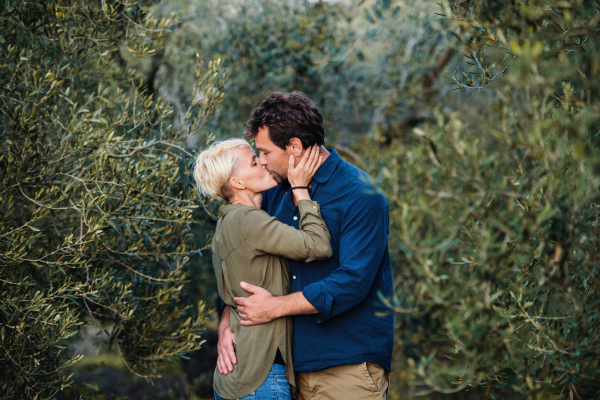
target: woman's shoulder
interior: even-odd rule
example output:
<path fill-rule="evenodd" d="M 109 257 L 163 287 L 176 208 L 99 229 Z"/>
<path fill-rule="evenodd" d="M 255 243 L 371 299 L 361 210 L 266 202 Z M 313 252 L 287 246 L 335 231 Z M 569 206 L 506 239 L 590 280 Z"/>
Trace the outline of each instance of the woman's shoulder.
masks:
<path fill-rule="evenodd" d="M 259 208 L 255 206 L 246 205 L 242 204 L 230 204 L 222 208 L 222 212 L 225 211 L 227 215 L 232 214 L 230 215 L 242 216 L 253 213 L 257 211 L 265 212 Z"/>
<path fill-rule="evenodd" d="M 225 237 L 230 238 L 228 239 L 236 248 L 243 243 L 248 243 L 248 240 L 252 239 L 253 235 L 257 235 L 261 228 L 271 218 L 268 213 L 257 207 L 244 205 L 240 205 L 229 210 L 222 218 L 222 232 Z"/>
<path fill-rule="evenodd" d="M 253 224 L 257 223 L 266 219 L 270 219 L 270 215 L 260 208 L 254 206 L 242 205 L 237 205 L 228 211 L 226 215 L 224 215 L 223 220 L 225 222 L 229 225 L 239 223 L 242 229 Z"/>

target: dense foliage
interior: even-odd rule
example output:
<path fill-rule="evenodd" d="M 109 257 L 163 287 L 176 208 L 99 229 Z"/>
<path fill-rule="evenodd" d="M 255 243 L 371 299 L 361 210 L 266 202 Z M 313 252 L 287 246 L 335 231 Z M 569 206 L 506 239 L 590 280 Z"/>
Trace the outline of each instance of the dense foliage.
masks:
<path fill-rule="evenodd" d="M 448 394 L 479 385 L 494 398 L 546 398 L 553 393 L 584 398 L 600 397 L 600 375 L 597 358 L 600 351 L 599 206 L 600 61 L 599 4 L 595 1 L 554 2 L 456 1 L 442 4 L 442 15 L 452 23 L 449 27 L 457 50 L 463 53 L 472 67 L 460 76 L 451 76 L 453 82 L 472 96 L 472 107 L 478 107 L 486 116 L 482 124 L 474 126 L 457 113 L 438 113 L 437 121 L 412 130 L 413 140 L 397 141 L 381 156 L 379 179 L 394 206 L 390 244 L 401 262 L 396 302 L 403 313 L 401 329 L 409 364 L 428 389 Z M 481 90 L 495 90 L 495 99 L 483 107 L 476 97 Z"/>
<path fill-rule="evenodd" d="M 205 313 L 200 303 L 200 315 L 189 315 L 189 305 L 181 300 L 181 290 L 187 279 L 183 268 L 189 256 L 203 249 L 190 247 L 190 224 L 198 221 L 196 196 L 185 172 L 191 156 L 185 141 L 198 136 L 199 131 L 221 101 L 219 62 L 204 63 L 196 56 L 194 87 L 182 123 L 176 129 L 171 122 L 172 108 L 157 96 L 148 95 L 147 84 L 126 60 L 147 57 L 161 47 L 174 19 L 155 19 L 149 12 L 152 1 L 135 2 L 74 0 L 70 1 L 3 2 L 0 8 L 0 307 L 0 398 L 49 398 L 68 383 L 69 367 L 81 358 L 79 354 L 64 356 L 63 351 L 81 325 L 89 322 L 108 329 L 106 344 L 117 348 L 131 372 L 148 377 L 158 376 L 157 368 L 167 360 L 199 347 Z"/>

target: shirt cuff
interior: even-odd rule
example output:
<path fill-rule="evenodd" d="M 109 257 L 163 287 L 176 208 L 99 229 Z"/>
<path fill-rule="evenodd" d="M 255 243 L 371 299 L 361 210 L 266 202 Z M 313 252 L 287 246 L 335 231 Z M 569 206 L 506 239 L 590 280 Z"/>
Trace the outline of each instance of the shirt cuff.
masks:
<path fill-rule="evenodd" d="M 320 215 L 320 208 L 319 204 L 315 201 L 305 200 L 299 200 L 298 202 L 298 206 L 299 212 L 301 216 L 308 213 L 313 213 L 319 215 Z"/>
<path fill-rule="evenodd" d="M 319 312 L 316 316 L 316 323 L 320 324 L 326 321 L 331 317 L 333 298 L 331 294 L 324 290 L 319 286 L 313 284 L 306 287 L 302 290 L 303 295 Z"/>

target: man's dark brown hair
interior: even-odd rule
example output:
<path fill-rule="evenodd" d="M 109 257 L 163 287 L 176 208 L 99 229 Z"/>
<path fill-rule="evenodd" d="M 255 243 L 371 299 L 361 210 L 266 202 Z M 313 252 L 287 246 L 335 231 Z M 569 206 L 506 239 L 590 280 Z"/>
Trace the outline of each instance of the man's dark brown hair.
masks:
<path fill-rule="evenodd" d="M 259 107 L 255 109 L 250 119 L 245 124 L 244 138 L 250 140 L 258 134 L 258 129 L 264 126 L 268 128 L 270 140 L 279 147 L 285 150 L 292 138 L 298 138 L 305 149 L 313 145 L 323 145 L 325 136 L 322 116 L 316 106 L 305 94 L 296 91 L 288 94 L 275 92 L 266 98 Z"/>

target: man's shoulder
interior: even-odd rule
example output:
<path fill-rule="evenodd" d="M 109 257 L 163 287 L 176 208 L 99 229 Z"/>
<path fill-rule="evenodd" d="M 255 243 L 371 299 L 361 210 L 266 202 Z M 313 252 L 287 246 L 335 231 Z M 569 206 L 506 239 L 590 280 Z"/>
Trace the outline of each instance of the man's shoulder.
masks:
<path fill-rule="evenodd" d="M 369 174 L 348 162 L 342 160 L 339 165 L 338 169 L 334 173 L 332 183 L 347 195 L 353 198 L 363 198 L 369 196 L 376 196 L 384 200 L 386 199 L 381 188 L 373 178 Z"/>

